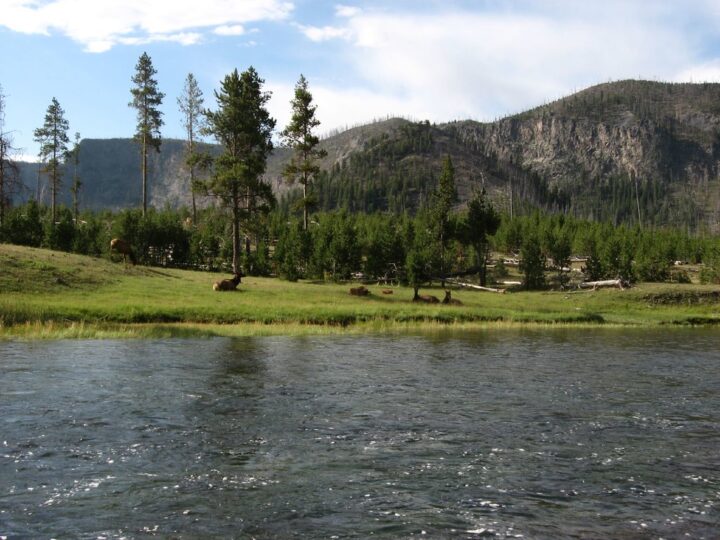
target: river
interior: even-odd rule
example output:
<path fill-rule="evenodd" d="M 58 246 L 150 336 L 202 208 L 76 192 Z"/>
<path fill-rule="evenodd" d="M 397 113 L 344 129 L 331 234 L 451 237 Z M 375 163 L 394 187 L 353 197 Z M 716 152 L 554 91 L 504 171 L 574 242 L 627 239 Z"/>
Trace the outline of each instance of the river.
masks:
<path fill-rule="evenodd" d="M 417 336 L 343 336 L 189 340 L 0 342 L 0 538 L 339 538 L 718 538 L 720 532 L 720 333 L 716 330 L 497 330 Z"/>

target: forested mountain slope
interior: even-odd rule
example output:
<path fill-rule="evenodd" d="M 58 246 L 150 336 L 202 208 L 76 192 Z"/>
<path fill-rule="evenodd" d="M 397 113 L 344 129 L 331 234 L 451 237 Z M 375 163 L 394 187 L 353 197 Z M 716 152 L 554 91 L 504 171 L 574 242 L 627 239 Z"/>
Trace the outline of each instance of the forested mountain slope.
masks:
<path fill-rule="evenodd" d="M 328 151 L 316 189 L 321 209 L 344 207 L 357 211 L 413 211 L 426 200 L 436 183 L 443 157 L 449 153 L 455 166 L 460 203 L 483 184 L 500 208 L 519 212 L 533 206 L 572 213 L 580 217 L 631 223 L 717 226 L 720 215 L 720 84 L 672 84 L 641 81 L 623 81 L 598 85 L 559 100 L 495 122 L 463 121 L 437 125 L 394 118 L 350 129 L 323 139 L 322 146 Z M 81 144 L 80 175 L 84 183 L 82 205 L 93 208 L 138 206 L 140 199 L 139 150 L 130 139 L 85 140 Z M 182 141 L 164 139 L 160 154 L 153 157 L 149 201 L 156 206 L 189 204 L 188 175 L 183 166 Z M 280 174 L 290 155 L 289 149 L 278 148 L 268 163 L 267 177 L 280 197 L 288 203 L 293 195 Z M 36 165 L 25 164 L 23 177 L 27 187 L 25 197 L 35 193 L 37 185 Z M 72 170 L 66 173 L 65 185 L 69 187 Z"/>

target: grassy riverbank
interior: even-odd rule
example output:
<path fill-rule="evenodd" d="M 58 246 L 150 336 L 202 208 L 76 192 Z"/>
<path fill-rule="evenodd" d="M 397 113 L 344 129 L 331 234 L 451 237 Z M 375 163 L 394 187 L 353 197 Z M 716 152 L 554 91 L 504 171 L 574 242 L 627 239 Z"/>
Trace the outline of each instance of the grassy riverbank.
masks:
<path fill-rule="evenodd" d="M 0 337 L 54 338 L 59 337 L 142 337 L 327 333 L 346 332 L 405 332 L 419 329 L 497 327 L 520 325 L 591 325 L 652 326 L 720 323 L 720 288 L 694 285 L 643 284 L 626 291 L 612 290 L 560 292 L 516 292 L 503 295 L 462 290 L 453 292 L 453 297 L 463 301 L 462 307 L 411 303 L 412 289 L 395 287 L 392 295 L 381 295 L 381 287 L 369 287 L 373 294 L 361 298 L 348 295 L 348 284 L 291 283 L 271 278 L 245 278 L 238 292 L 219 293 L 212 290 L 212 282 L 224 276 L 199 272 L 141 267 L 126 268 L 123 264 L 59 252 L 0 244 Z M 442 298 L 442 291 L 423 290 Z"/>

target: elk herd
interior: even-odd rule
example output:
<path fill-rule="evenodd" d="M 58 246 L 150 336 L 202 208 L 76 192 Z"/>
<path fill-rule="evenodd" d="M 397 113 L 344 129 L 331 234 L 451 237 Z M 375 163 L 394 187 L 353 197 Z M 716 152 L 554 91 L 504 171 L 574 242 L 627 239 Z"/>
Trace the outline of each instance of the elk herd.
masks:
<path fill-rule="evenodd" d="M 135 255 L 130 243 L 120 238 L 113 238 L 110 243 L 110 253 L 122 255 L 124 263 L 127 265 L 128 261 L 134 266 L 137 261 Z M 430 295 L 422 295 L 418 294 L 418 289 L 415 289 L 412 301 L 415 302 L 452 305 L 462 305 L 461 301 L 452 298 L 450 290 L 444 290 L 445 296 L 441 302 L 436 296 Z M 235 291 L 241 282 L 241 273 L 235 273 L 232 278 L 220 280 L 213 283 L 213 291 Z M 357 296 L 368 296 L 372 292 L 363 285 L 350 288 L 350 295 Z M 382 295 L 390 295 L 394 293 L 393 289 L 382 289 Z"/>

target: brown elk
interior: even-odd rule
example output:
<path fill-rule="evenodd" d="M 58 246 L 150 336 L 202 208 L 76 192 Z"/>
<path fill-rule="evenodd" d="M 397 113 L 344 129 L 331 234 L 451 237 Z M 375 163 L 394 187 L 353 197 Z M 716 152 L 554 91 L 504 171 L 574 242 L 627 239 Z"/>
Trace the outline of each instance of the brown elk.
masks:
<path fill-rule="evenodd" d="M 445 290 L 445 297 L 442 302 L 443 304 L 458 305 L 463 305 L 461 301 L 457 299 L 453 299 L 451 296 L 451 291 L 449 290 Z"/>
<path fill-rule="evenodd" d="M 218 291 L 231 291 L 236 290 L 238 285 L 241 281 L 241 273 L 236 273 L 232 279 L 226 279 L 213 283 L 213 290 Z"/>
<path fill-rule="evenodd" d="M 365 296 L 370 294 L 370 292 L 366 287 L 361 285 L 360 287 L 352 288 L 350 288 L 350 294 L 356 296 Z"/>
<path fill-rule="evenodd" d="M 121 254 L 126 265 L 128 260 L 128 258 L 133 265 L 137 264 L 136 263 L 135 255 L 129 242 L 119 238 L 113 238 L 110 243 L 110 253 L 115 252 Z"/>
<path fill-rule="evenodd" d="M 439 299 L 432 295 L 418 295 L 418 288 L 414 288 L 414 296 L 412 300 L 414 302 L 437 303 L 439 303 Z"/>

